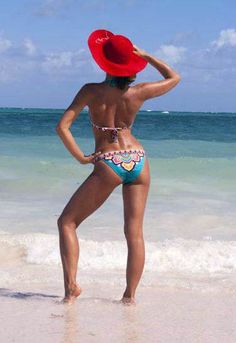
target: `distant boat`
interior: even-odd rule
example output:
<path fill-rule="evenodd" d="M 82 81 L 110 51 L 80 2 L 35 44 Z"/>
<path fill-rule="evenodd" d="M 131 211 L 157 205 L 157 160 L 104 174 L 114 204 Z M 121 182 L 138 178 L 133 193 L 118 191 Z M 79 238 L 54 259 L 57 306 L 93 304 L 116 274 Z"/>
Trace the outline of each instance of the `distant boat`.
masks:
<path fill-rule="evenodd" d="M 150 112 L 153 111 L 149 109 L 146 111 Z"/>
<path fill-rule="evenodd" d="M 169 111 L 162 111 L 162 113 L 167 114 L 169 114 Z"/>

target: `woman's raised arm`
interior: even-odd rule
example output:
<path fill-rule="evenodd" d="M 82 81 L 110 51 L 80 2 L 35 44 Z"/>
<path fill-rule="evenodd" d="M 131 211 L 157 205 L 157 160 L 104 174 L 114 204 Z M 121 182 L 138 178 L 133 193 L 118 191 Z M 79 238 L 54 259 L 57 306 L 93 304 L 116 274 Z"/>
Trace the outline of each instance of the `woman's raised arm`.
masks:
<path fill-rule="evenodd" d="M 179 74 L 175 71 L 163 61 L 156 58 L 145 51 L 140 49 L 136 46 L 134 46 L 135 50 L 134 51 L 137 55 L 142 57 L 147 60 L 150 64 L 162 74 L 165 80 L 150 82 L 145 82 L 141 83 L 136 86 L 139 91 L 139 95 L 143 101 L 152 98 L 157 97 L 169 91 L 178 84 L 181 78 Z"/>

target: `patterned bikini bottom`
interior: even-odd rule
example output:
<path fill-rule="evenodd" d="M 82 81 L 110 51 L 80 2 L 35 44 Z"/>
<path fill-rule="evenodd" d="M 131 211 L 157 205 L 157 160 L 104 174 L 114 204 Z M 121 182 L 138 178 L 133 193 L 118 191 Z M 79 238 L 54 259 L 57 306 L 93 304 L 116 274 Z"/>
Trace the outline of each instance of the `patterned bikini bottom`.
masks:
<path fill-rule="evenodd" d="M 133 150 L 122 150 L 106 152 L 101 154 L 95 158 L 95 163 L 101 160 L 113 169 L 116 174 L 122 179 L 124 185 L 125 184 L 134 182 L 141 172 L 143 168 L 145 160 L 145 156 L 146 154 L 144 150 L 131 149 Z"/>

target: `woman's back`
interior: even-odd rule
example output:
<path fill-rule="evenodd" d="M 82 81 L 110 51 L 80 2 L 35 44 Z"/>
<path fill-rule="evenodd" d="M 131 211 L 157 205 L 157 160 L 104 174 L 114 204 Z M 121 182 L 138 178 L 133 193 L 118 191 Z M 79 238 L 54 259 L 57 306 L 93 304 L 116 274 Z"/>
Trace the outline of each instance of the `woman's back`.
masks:
<path fill-rule="evenodd" d="M 94 127 L 94 133 L 96 145 L 96 150 L 101 150 L 104 152 L 114 147 L 116 149 L 129 149 L 132 145 L 136 148 L 142 148 L 142 145 L 131 135 L 131 127 L 140 108 L 143 102 L 139 99 L 138 95 L 137 86 L 131 87 L 127 87 L 124 89 L 120 89 L 116 87 L 112 87 L 104 82 L 100 83 L 95 83 L 87 84 L 86 86 L 88 94 L 88 100 L 87 104 L 89 109 L 90 118 Z M 125 128 L 122 130 L 118 130 L 117 139 L 115 143 L 113 138 L 112 140 L 111 130 L 102 130 L 104 128 Z M 97 130 L 99 126 L 101 130 Z"/>
<path fill-rule="evenodd" d="M 88 105 L 92 119 L 99 125 L 104 126 L 116 127 L 125 126 L 130 126 L 133 122 L 137 113 L 142 105 L 142 101 L 137 96 L 136 86 L 132 87 L 128 87 L 123 90 L 116 87 L 112 87 L 103 82 L 102 83 L 92 84 L 88 84 L 88 90 L 91 95 Z"/>

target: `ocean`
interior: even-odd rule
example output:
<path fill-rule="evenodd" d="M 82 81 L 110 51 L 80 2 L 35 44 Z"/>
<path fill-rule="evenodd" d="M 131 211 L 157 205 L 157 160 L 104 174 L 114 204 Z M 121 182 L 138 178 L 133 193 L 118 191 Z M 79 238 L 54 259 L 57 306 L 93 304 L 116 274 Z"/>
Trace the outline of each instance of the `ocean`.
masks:
<path fill-rule="evenodd" d="M 236 200 L 236 113 L 183 112 L 139 111 L 133 129 L 133 133 L 143 145 L 148 155 L 151 169 L 151 184 L 144 221 L 144 233 L 146 252 L 146 259 L 144 271 L 140 284 L 141 287 L 170 287 L 186 289 L 234 291 L 236 284 L 236 216 L 235 208 Z M 61 109 L 0 108 L 0 273 L 1 287 L 8 287 L 15 283 L 29 285 L 38 283 L 45 279 L 46 284 L 56 281 L 62 285 L 62 273 L 58 241 L 57 219 L 71 196 L 93 169 L 93 165 L 80 165 L 66 149 L 55 131 L 56 124 L 63 113 Z M 102 206 L 81 224 L 77 231 L 80 242 L 80 254 L 78 278 L 83 284 L 124 285 L 127 250 L 123 230 L 123 213 L 121 187 L 118 187 Z M 88 113 L 83 111 L 73 125 L 71 130 L 77 142 L 85 154 L 93 153 L 94 149 L 91 126 L 88 117 Z"/>

